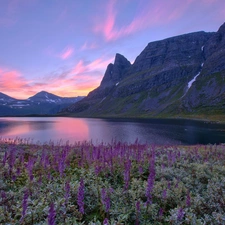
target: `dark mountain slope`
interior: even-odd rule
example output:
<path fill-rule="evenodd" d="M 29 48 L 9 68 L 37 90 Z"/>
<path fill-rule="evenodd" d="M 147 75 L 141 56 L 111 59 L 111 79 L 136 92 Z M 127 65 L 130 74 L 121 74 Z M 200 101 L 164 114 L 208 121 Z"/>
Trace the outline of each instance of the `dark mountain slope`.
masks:
<path fill-rule="evenodd" d="M 205 61 L 201 73 L 197 78 L 195 84 L 194 82 L 190 90 L 185 97 L 182 103 L 187 112 L 203 112 L 206 110 L 210 113 L 225 113 L 225 22 L 216 33 L 209 39 L 204 48 L 204 53 Z"/>
<path fill-rule="evenodd" d="M 114 65 L 110 64 L 107 69 L 100 86 L 79 102 L 65 109 L 62 113 L 71 113 L 77 116 L 118 116 L 141 117 L 164 116 L 173 116 L 194 113 L 200 113 L 199 109 L 210 109 L 212 113 L 217 109 L 224 111 L 224 99 L 225 87 L 224 78 L 225 54 L 224 23 L 217 32 L 212 33 L 198 32 L 182 35 L 150 43 L 147 46 L 136 59 L 133 65 L 126 64 L 120 72 L 120 76 L 115 75 L 115 80 L 113 71 L 111 67 L 117 67 L 119 61 L 115 60 Z M 104 80 L 109 80 L 109 85 L 104 85 Z M 125 61 L 125 57 L 120 57 Z"/>

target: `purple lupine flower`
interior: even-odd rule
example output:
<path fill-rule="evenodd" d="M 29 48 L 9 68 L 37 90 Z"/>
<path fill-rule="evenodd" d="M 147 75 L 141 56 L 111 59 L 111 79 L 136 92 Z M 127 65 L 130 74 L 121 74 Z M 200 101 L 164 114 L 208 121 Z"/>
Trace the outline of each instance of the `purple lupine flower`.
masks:
<path fill-rule="evenodd" d="M 12 175 L 12 180 L 14 183 L 17 178 L 16 175 Z"/>
<path fill-rule="evenodd" d="M 165 188 L 162 193 L 162 197 L 164 201 L 167 197 L 167 190 Z"/>
<path fill-rule="evenodd" d="M 26 214 L 27 206 L 27 202 L 29 195 L 29 191 L 27 188 L 24 193 L 24 195 L 22 205 L 23 211 L 22 212 L 22 216 L 20 220 L 21 221 L 22 221 Z"/>
<path fill-rule="evenodd" d="M 176 185 L 175 184 L 175 188 L 178 188 L 179 182 L 180 182 L 178 178 Z"/>
<path fill-rule="evenodd" d="M 8 154 L 9 153 L 5 152 L 2 163 L 3 163 L 3 165 L 4 167 L 7 160 Z"/>
<path fill-rule="evenodd" d="M 61 178 L 62 177 L 65 169 L 66 167 L 66 160 L 67 154 L 66 150 L 63 150 L 62 155 L 61 153 L 61 157 L 59 157 L 58 164 L 58 169 L 60 173 Z"/>
<path fill-rule="evenodd" d="M 95 174 L 98 176 L 99 173 L 101 172 L 102 168 L 101 166 L 97 165 L 95 167 Z"/>
<path fill-rule="evenodd" d="M 84 181 L 85 180 L 81 179 L 80 184 L 78 190 L 77 201 L 77 205 L 78 203 L 80 213 L 84 214 Z"/>
<path fill-rule="evenodd" d="M 151 194 L 153 190 L 155 178 L 155 158 L 154 151 L 151 159 L 151 163 L 149 169 L 149 173 L 150 171 L 147 182 L 146 194 L 147 200 L 147 204 L 151 204 L 152 195 Z"/>
<path fill-rule="evenodd" d="M 4 200 L 6 197 L 6 192 L 5 191 L 1 191 L 1 198 Z"/>
<path fill-rule="evenodd" d="M 191 201 L 190 192 L 188 190 L 186 200 L 186 206 L 189 207 L 190 207 L 191 203 Z"/>
<path fill-rule="evenodd" d="M 136 210 L 139 214 L 140 212 L 140 201 L 137 201 L 136 204 Z"/>
<path fill-rule="evenodd" d="M 17 168 L 16 173 L 17 177 L 18 176 L 22 173 L 21 172 L 20 168 Z"/>
<path fill-rule="evenodd" d="M 141 166 L 139 166 L 138 171 L 139 169 L 139 174 L 143 174 L 143 167 Z"/>
<path fill-rule="evenodd" d="M 56 213 L 54 207 L 54 203 L 51 203 L 50 205 L 48 217 L 48 225 L 55 225 L 55 219 Z"/>
<path fill-rule="evenodd" d="M 183 218 L 185 214 L 185 213 L 182 208 L 179 208 L 177 214 L 177 221 L 181 221 Z"/>
<path fill-rule="evenodd" d="M 70 184 L 68 180 L 65 185 L 65 204 L 67 204 L 70 193 Z"/>
<path fill-rule="evenodd" d="M 147 204 L 150 204 L 151 203 L 152 195 L 151 196 L 152 189 L 153 191 L 155 176 L 154 178 L 153 173 L 150 173 L 148 177 L 147 183 L 146 194 L 147 200 Z"/>
<path fill-rule="evenodd" d="M 105 218 L 103 222 L 103 225 L 109 225 L 109 222 L 107 218 Z"/>
<path fill-rule="evenodd" d="M 58 168 L 60 175 L 60 177 L 62 177 L 64 173 L 65 167 L 65 163 L 62 158 L 61 158 L 58 163 Z"/>
<path fill-rule="evenodd" d="M 101 201 L 105 208 L 105 211 L 108 212 L 109 212 L 110 208 L 110 199 L 109 195 L 106 191 L 105 188 L 102 188 L 101 193 Z"/>
<path fill-rule="evenodd" d="M 161 219 L 163 215 L 164 210 L 161 208 L 160 207 L 159 211 L 158 215 L 159 213 L 159 218 Z"/>
<path fill-rule="evenodd" d="M 136 218 L 135 225 L 139 225 L 140 223 L 139 219 L 140 209 L 140 201 L 137 201 L 136 204 Z"/>
<path fill-rule="evenodd" d="M 11 149 L 9 156 L 9 160 L 8 160 L 10 171 L 11 171 L 15 163 L 16 159 L 15 152 L 12 150 Z"/>
<path fill-rule="evenodd" d="M 36 160 L 32 157 L 29 157 L 29 159 L 26 168 L 27 166 L 27 170 L 29 175 L 30 181 L 32 181 L 34 177 L 32 172 L 35 161 Z"/>
<path fill-rule="evenodd" d="M 24 156 L 25 155 L 21 154 L 19 160 L 20 164 L 23 165 L 24 165 Z"/>
<path fill-rule="evenodd" d="M 48 166 L 50 166 L 49 156 L 47 154 L 44 159 L 44 166 L 45 170 Z"/>
<path fill-rule="evenodd" d="M 50 171 L 49 172 L 47 177 L 49 181 L 50 179 L 51 181 L 52 177 Z"/>
<path fill-rule="evenodd" d="M 171 185 L 170 180 L 169 182 L 168 180 L 167 185 L 167 186 L 170 191 Z"/>
<path fill-rule="evenodd" d="M 131 163 L 131 162 L 129 159 L 125 164 L 124 175 L 125 189 L 128 189 L 130 178 Z"/>
<path fill-rule="evenodd" d="M 175 152 L 173 153 L 172 154 L 172 159 L 171 157 L 172 163 L 175 163 L 176 159 L 176 152 Z"/>

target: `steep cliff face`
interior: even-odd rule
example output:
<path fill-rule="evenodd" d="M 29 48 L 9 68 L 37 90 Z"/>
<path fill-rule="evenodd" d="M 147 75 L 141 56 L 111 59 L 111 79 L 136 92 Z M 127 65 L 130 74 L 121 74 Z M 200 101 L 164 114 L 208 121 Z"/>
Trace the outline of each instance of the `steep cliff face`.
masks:
<path fill-rule="evenodd" d="M 114 85 L 123 79 L 128 69 L 130 68 L 131 64 L 125 57 L 120 54 L 117 53 L 115 57 L 115 59 L 114 64 L 109 64 L 106 71 L 104 76 L 100 85 L 101 88 L 110 87 Z"/>
<path fill-rule="evenodd" d="M 196 32 L 149 43 L 132 65 L 122 56 L 117 54 L 114 64 L 110 64 L 107 69 L 100 86 L 89 94 L 86 98 L 64 110 L 64 112 L 71 112 L 78 116 L 139 116 L 149 117 L 162 115 L 163 116 L 199 112 L 199 108 L 218 108 L 224 111 L 225 75 L 225 24 L 216 32 L 209 33 L 203 32 Z"/>
<path fill-rule="evenodd" d="M 185 97 L 182 103 L 184 107 L 188 112 L 209 110 L 210 113 L 213 108 L 213 112 L 218 113 L 225 113 L 225 22 L 219 29 L 206 43 L 203 51 L 205 60 L 202 70 L 200 74 L 197 78 L 195 83 L 194 83 Z"/>

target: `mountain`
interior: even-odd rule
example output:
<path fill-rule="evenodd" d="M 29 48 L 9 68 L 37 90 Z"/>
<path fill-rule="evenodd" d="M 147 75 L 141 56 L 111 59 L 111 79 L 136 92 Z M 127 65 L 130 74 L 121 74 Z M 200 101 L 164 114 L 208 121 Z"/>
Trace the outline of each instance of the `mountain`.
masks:
<path fill-rule="evenodd" d="M 187 117 L 192 117 L 220 115 L 224 115 L 225 111 L 225 26 L 225 22 L 217 32 L 203 32 L 203 31 L 186 34 L 149 43 L 136 59 L 132 66 L 124 56 L 116 54 L 114 64 L 109 64 L 102 81 L 99 87 L 91 92 L 84 98 L 80 101 L 62 110 L 61 114 L 71 114 L 76 116 L 93 117 L 178 117 L 182 116 Z"/>
<path fill-rule="evenodd" d="M 82 99 L 84 97 L 60 97 L 56 95 L 43 91 L 42 91 L 27 99 L 23 100 L 16 99 L 4 94 L 0 92 L 0 116 L 11 116 L 32 115 L 30 114 L 37 115 L 46 115 L 46 114 L 50 115 L 55 114 L 64 108 Z"/>

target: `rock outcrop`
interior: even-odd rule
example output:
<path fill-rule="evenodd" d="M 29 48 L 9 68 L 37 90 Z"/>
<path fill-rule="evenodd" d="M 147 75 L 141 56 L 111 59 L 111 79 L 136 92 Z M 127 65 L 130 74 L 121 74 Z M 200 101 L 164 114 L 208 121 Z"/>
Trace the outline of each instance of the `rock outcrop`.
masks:
<path fill-rule="evenodd" d="M 126 77 L 124 77 L 124 76 L 129 68 L 130 68 L 131 64 L 123 55 L 117 53 L 115 57 L 114 65 L 113 63 L 109 64 L 107 68 L 104 76 L 100 85 L 100 87 L 102 87 L 103 88 L 112 86 L 119 82 Z"/>

